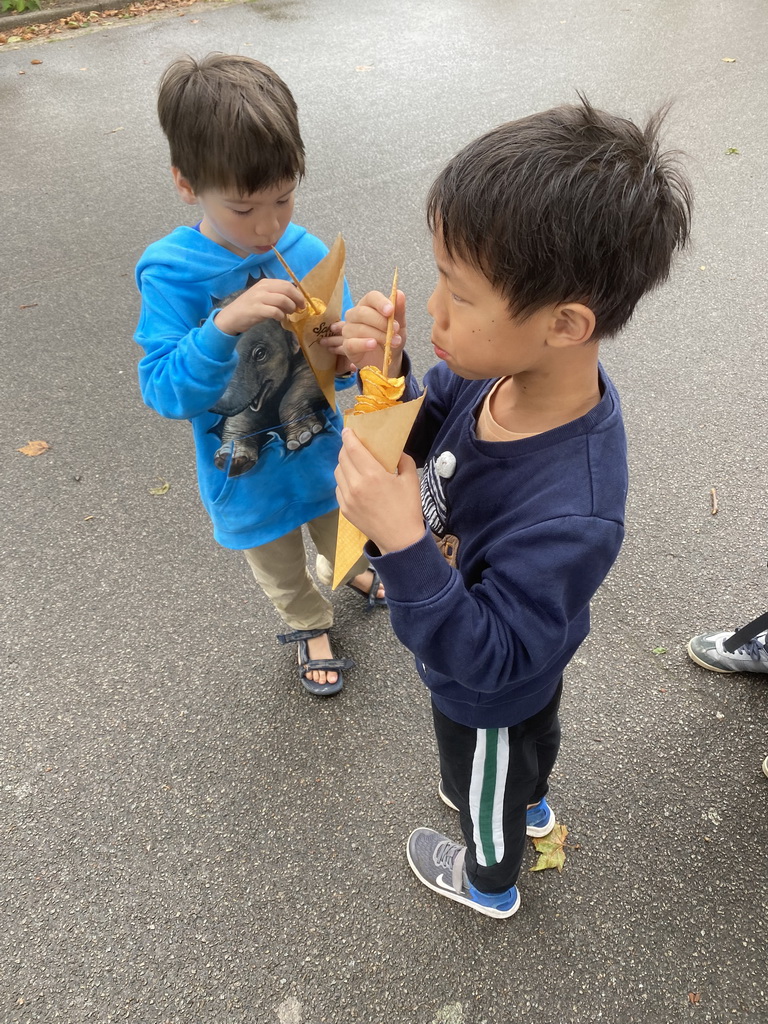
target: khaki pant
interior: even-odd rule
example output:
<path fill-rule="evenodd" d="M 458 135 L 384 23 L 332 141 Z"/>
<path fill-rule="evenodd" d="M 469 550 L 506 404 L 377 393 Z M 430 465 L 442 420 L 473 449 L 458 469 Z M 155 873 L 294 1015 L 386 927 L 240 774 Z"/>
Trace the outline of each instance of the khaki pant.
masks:
<path fill-rule="evenodd" d="M 257 582 L 291 630 L 329 629 L 333 622 L 333 612 L 331 604 L 319 591 L 307 569 L 306 550 L 301 527 L 271 542 L 243 552 Z M 318 552 L 317 569 L 321 583 L 330 584 L 335 553 L 338 517 L 338 509 L 307 523 L 307 528 Z M 369 565 L 364 555 L 345 577 L 345 581 L 363 572 Z"/>

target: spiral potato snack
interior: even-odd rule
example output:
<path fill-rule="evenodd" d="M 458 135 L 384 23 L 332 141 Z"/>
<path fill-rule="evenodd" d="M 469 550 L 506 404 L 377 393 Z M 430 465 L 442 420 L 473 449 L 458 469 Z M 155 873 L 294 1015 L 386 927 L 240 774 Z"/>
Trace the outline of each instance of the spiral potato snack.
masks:
<path fill-rule="evenodd" d="M 394 307 L 397 294 L 397 270 L 395 270 L 391 296 L 393 311 L 388 320 L 385 344 L 383 369 L 365 367 L 359 371 L 363 393 L 357 397 L 355 406 L 345 414 L 345 426 L 349 427 L 368 450 L 389 473 L 395 473 L 406 442 L 424 397 L 403 403 L 401 399 L 405 389 L 405 377 L 388 378 L 387 373 L 391 359 L 391 342 L 394 324 Z M 337 534 L 337 542 L 332 585 L 334 589 L 341 583 L 361 556 L 367 537 L 340 513 Z"/>

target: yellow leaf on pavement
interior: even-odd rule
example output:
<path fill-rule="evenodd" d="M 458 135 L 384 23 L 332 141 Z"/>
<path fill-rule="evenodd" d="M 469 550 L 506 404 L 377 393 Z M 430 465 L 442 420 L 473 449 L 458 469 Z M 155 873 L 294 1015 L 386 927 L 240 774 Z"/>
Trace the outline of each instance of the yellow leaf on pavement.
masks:
<path fill-rule="evenodd" d="M 534 838 L 533 842 L 539 857 L 536 863 L 530 870 L 536 871 L 554 867 L 561 873 L 565 860 L 565 840 L 568 833 L 567 827 L 557 823 L 547 836 Z"/>
<path fill-rule="evenodd" d="M 24 446 L 16 450 L 27 456 L 31 457 L 40 455 L 49 450 L 51 446 L 45 441 L 39 440 L 29 442 Z"/>
<path fill-rule="evenodd" d="M 156 487 L 149 487 L 149 493 L 153 495 L 164 495 L 169 491 L 171 486 L 169 482 L 161 480 L 160 485 Z"/>

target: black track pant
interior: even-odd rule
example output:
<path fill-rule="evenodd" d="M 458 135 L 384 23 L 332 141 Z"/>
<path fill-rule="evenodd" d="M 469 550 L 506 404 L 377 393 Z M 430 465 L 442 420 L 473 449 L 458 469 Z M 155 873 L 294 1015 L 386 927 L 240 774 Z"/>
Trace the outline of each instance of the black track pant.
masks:
<path fill-rule="evenodd" d="M 562 678 L 554 696 L 546 707 L 530 718 L 514 726 L 491 729 L 474 729 L 455 723 L 432 706 L 444 792 L 459 807 L 461 824 L 467 848 L 466 867 L 469 880 L 481 892 L 496 893 L 505 891 L 516 883 L 522 862 L 526 835 L 526 806 L 537 802 L 548 792 L 548 778 L 557 756 L 560 742 L 558 711 L 562 687 Z"/>

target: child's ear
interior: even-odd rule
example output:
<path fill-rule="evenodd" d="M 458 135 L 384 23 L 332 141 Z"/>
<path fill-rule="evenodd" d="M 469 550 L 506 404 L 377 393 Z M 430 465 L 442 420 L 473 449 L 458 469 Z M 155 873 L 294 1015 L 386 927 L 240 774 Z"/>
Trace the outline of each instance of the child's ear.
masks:
<path fill-rule="evenodd" d="M 197 197 L 192 188 L 189 182 L 181 173 L 177 167 L 172 167 L 171 170 L 174 183 L 178 193 L 183 201 L 190 205 L 196 205 L 198 201 Z"/>
<path fill-rule="evenodd" d="M 547 344 L 553 347 L 565 347 L 582 345 L 589 341 L 595 330 L 595 314 L 589 307 L 580 303 L 569 302 L 559 305 L 555 308 L 550 330 L 547 336 Z"/>

